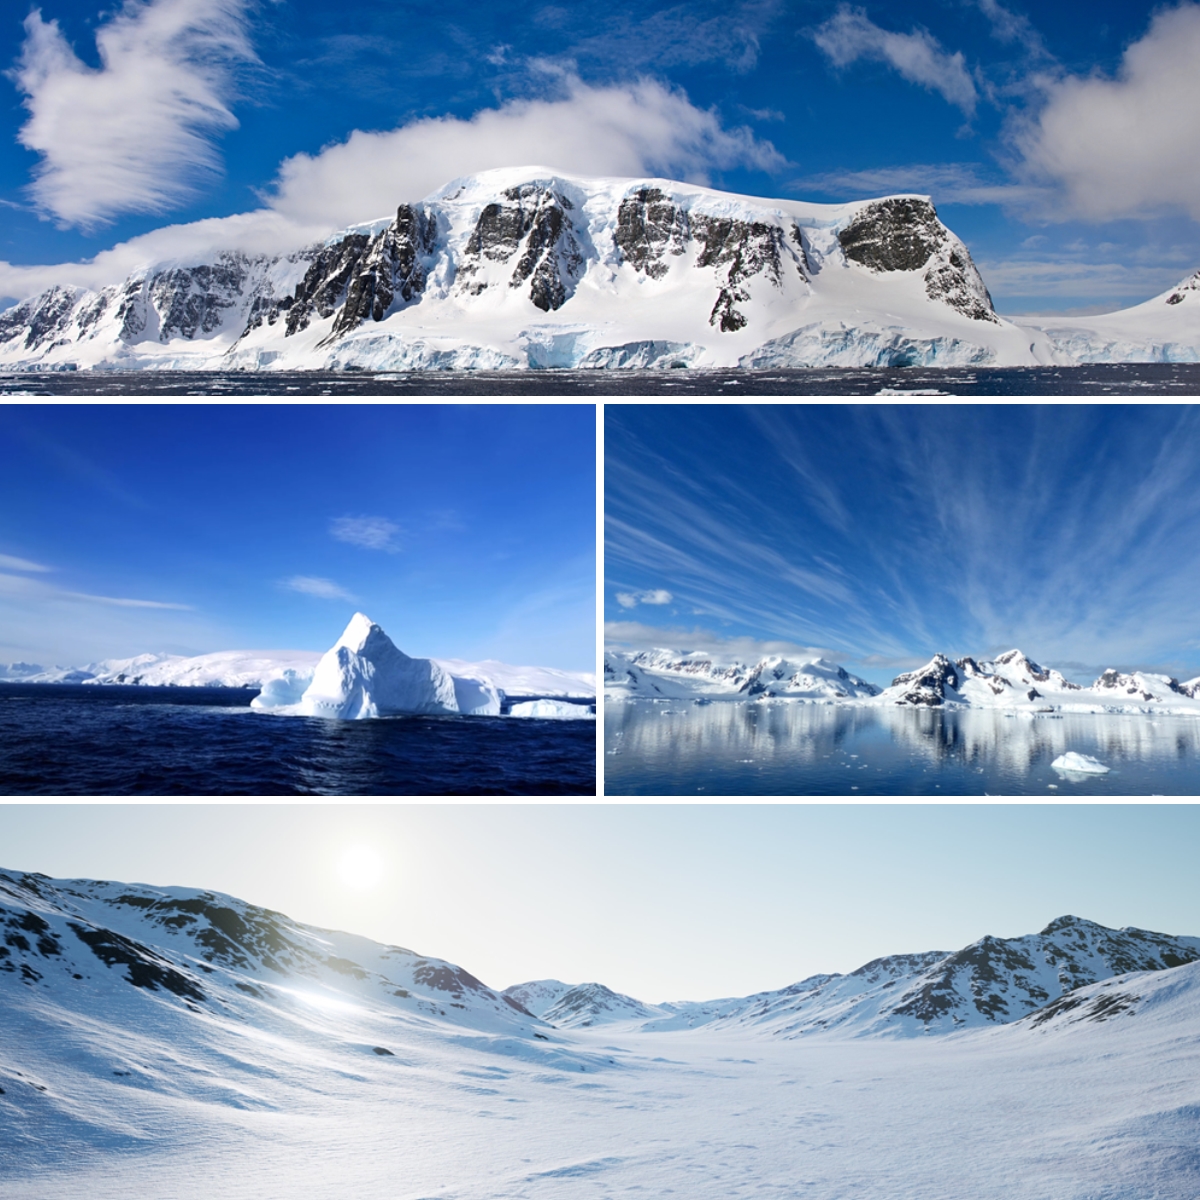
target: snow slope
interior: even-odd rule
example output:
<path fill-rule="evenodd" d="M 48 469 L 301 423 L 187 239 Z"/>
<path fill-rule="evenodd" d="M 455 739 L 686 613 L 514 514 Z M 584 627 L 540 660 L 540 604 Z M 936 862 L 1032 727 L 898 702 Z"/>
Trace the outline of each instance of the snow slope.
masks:
<path fill-rule="evenodd" d="M 1200 275 L 1198 271 L 1171 289 L 1141 304 L 1116 312 L 1088 317 L 1023 320 L 1019 323 L 1047 337 L 1058 355 L 1069 362 L 1200 362 Z"/>
<path fill-rule="evenodd" d="M 17 369 L 419 369 L 759 367 L 1031 364 L 1055 358 L 1049 337 L 998 317 L 965 245 L 940 222 L 928 197 L 898 196 L 839 205 L 740 196 L 665 179 L 580 178 L 539 166 L 493 170 L 453 181 L 418 203 L 402 202 L 394 215 L 366 221 L 278 260 L 223 252 L 209 262 L 156 263 L 99 291 L 59 286 L 0 313 L 0 364 Z"/>
<path fill-rule="evenodd" d="M 261 1200 L 263 1196 L 525 1198 L 686 1194 L 704 1200 L 750 1195 L 768 1200 L 961 1197 L 977 1200 L 1085 1200 L 1193 1196 L 1200 1185 L 1196 1143 L 1200 1127 L 1200 960 L 1169 965 L 1185 953 L 1197 960 L 1197 941 L 1061 919 L 1029 939 L 984 939 L 955 955 L 885 958 L 854 973 L 860 987 L 885 992 L 888 979 L 927 978 L 930 998 L 990 1006 L 993 992 L 1010 1005 L 972 1030 L 936 1017 L 924 1037 L 886 1037 L 850 1021 L 798 1039 L 786 1037 L 789 1015 L 751 996 L 741 1019 L 714 1018 L 694 1029 L 641 1028 L 636 1019 L 554 1029 L 452 964 L 302 924 L 227 896 L 198 890 L 48 878 L 1 871 L 0 1189 L 21 1200 L 125 1200 L 135 1194 L 182 1200 Z M 1081 985 L 1018 1019 L 1024 979 Z M 541 980 L 539 1001 L 567 985 Z"/>

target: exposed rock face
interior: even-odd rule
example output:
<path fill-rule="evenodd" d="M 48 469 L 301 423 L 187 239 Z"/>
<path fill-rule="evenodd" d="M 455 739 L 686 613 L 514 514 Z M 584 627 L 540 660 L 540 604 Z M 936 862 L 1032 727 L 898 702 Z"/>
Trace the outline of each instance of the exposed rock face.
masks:
<path fill-rule="evenodd" d="M 665 255 L 682 256 L 691 237 L 687 212 L 677 206 L 658 188 L 642 188 L 624 199 L 619 206 L 614 241 L 624 260 L 653 279 L 664 278 L 670 266 L 663 260 Z"/>
<path fill-rule="evenodd" d="M 1155 695 L 1146 689 L 1138 678 L 1132 675 L 1121 674 L 1112 668 L 1104 671 L 1093 687 L 1098 690 L 1109 690 L 1147 701 L 1156 699 Z"/>
<path fill-rule="evenodd" d="M 946 688 L 957 690 L 960 685 L 960 678 L 953 664 L 939 652 L 932 661 L 919 671 L 902 674 L 893 680 L 892 687 L 907 685 L 906 690 L 895 702 L 933 707 L 941 705 L 946 701 Z"/>
<path fill-rule="evenodd" d="M 487 282 L 475 280 L 483 260 L 507 262 L 519 254 L 508 284 L 515 289 L 530 281 L 530 298 L 535 306 L 545 312 L 558 309 L 567 300 L 584 269 L 585 260 L 569 216 L 573 203 L 566 197 L 540 184 L 528 184 L 507 189 L 503 195 L 505 203 L 494 202 L 484 207 L 464 251 L 458 269 L 460 289 L 475 296 L 487 288 Z"/>
<path fill-rule="evenodd" d="M 37 297 L 31 298 L 0 314 L 0 343 L 18 340 L 25 349 L 38 348 L 52 343 L 67 332 L 79 294 L 76 289 L 56 286 Z"/>
<path fill-rule="evenodd" d="M 757 222 L 749 223 L 728 218 L 693 216 L 692 226 L 700 246 L 696 266 L 717 268 L 719 280 L 723 280 L 709 318 L 709 323 L 724 332 L 733 332 L 745 326 L 747 318 L 734 306 L 749 299 L 750 294 L 743 285 L 753 276 L 764 275 L 778 288 L 782 285 L 782 253 L 784 238 L 780 228 Z"/>
<path fill-rule="evenodd" d="M 926 294 L 932 299 L 942 301 L 973 319 L 997 322 L 990 296 L 964 245 L 942 225 L 932 204 L 923 199 L 899 197 L 879 201 L 865 207 L 838 234 L 838 240 L 847 258 L 877 272 L 924 270 Z"/>

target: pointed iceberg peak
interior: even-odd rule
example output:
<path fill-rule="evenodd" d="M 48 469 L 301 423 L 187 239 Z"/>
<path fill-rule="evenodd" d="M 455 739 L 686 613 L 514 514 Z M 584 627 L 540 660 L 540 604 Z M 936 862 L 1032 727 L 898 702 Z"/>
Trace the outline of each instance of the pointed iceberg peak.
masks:
<path fill-rule="evenodd" d="M 359 654 L 369 654 L 373 648 L 383 649 L 387 647 L 402 659 L 410 658 L 399 650 L 380 626 L 372 621 L 368 616 L 360 612 L 356 612 L 333 647 L 334 650 L 343 647 Z"/>

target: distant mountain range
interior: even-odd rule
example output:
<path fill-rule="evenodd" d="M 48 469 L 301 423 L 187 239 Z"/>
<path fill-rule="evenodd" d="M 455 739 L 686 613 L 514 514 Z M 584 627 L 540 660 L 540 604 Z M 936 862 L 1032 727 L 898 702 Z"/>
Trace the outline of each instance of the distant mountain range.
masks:
<path fill-rule="evenodd" d="M 799 701 L 880 706 L 1000 708 L 1029 711 L 1118 712 L 1167 711 L 1200 714 L 1200 677 L 1182 683 L 1167 675 L 1106 670 L 1087 688 L 1069 681 L 1059 670 L 1043 667 L 1015 648 L 991 660 L 962 657 L 955 661 L 940 653 L 921 669 L 899 675 L 882 690 L 824 659 L 798 660 L 769 655 L 754 663 L 697 652 L 657 649 L 632 653 L 607 650 L 604 663 L 605 695 L 608 700 L 655 699 L 687 699 L 692 701 L 789 699 Z"/>
<path fill-rule="evenodd" d="M 231 1014 L 255 1027 L 270 1022 L 272 1011 L 293 1009 L 298 995 L 318 1004 L 367 1003 L 407 1018 L 522 1039 L 553 1040 L 555 1030 L 619 1023 L 662 1032 L 694 1028 L 739 1029 L 785 1039 L 820 1033 L 867 1036 L 938 1033 L 1072 1012 L 1072 1020 L 1106 1015 L 1102 1009 L 1066 1002 L 1076 990 L 1118 976 L 1167 970 L 1200 960 L 1200 940 L 1131 928 L 1115 930 L 1073 916 L 1059 917 L 1038 934 L 1009 939 L 987 936 L 961 950 L 896 955 L 875 960 L 850 973 L 817 975 L 777 990 L 735 999 L 647 1004 L 594 982 L 577 985 L 543 979 L 495 991 L 460 966 L 427 955 L 301 924 L 282 914 L 216 892 L 82 880 L 53 880 L 41 875 L 2 871 L 0 875 L 0 1001 L 6 1012 L 32 1002 L 130 1028 L 164 1003 L 180 1015 Z"/>
<path fill-rule="evenodd" d="M 0 365 L 8 369 L 350 370 L 743 367 L 1005 365 L 1117 361 L 1197 361 L 1200 357 L 1200 272 L 1144 305 L 1099 317 L 1017 322 L 1000 317 L 966 246 L 939 219 L 928 197 L 906 195 L 831 205 L 740 196 L 670 180 L 585 178 L 538 168 L 506 168 L 456 180 L 423 199 L 278 258 L 222 250 L 152 263 L 97 290 L 61 284 L 0 313 Z"/>

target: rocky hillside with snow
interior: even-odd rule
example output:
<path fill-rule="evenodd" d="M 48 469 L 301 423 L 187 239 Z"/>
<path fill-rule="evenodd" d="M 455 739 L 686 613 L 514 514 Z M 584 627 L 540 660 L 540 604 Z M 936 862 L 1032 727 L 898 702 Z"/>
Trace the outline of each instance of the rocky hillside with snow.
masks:
<path fill-rule="evenodd" d="M 834 206 L 746 197 L 661 179 L 581 178 L 539 168 L 501 169 L 454 181 L 420 202 L 404 201 L 392 215 L 341 231 L 325 242 L 277 259 L 225 252 L 206 260 L 157 263 L 97 291 L 60 285 L 0 313 L 0 364 L 10 369 L 416 369 L 757 367 L 1030 364 L 1054 359 L 1050 338 L 999 318 L 966 246 L 940 222 L 928 198 L 906 195 Z"/>
<path fill-rule="evenodd" d="M 1043 667 L 1015 649 L 990 660 L 977 661 L 968 656 L 953 662 L 940 652 L 921 669 L 900 675 L 878 695 L 876 703 L 931 707 L 954 706 L 1064 712 L 1176 712 L 1200 715 L 1200 678 L 1182 683 L 1170 676 L 1138 672 L 1125 674 L 1108 668 L 1088 688 L 1069 681 L 1057 670 Z"/>
<path fill-rule="evenodd" d="M 1200 960 L 1200 938 L 1172 936 L 1133 928 L 1114 930 L 1070 915 L 1055 920 L 1038 934 L 1010 939 L 986 937 L 952 954 L 939 951 L 879 958 L 846 975 L 819 975 L 779 990 L 727 1001 L 670 1005 L 674 1014 L 652 1025 L 661 1029 L 746 1027 L 785 1039 L 836 1031 L 844 1034 L 906 1036 L 1013 1022 L 1058 1005 L 1076 989 L 1128 973 L 1163 971 Z"/>
<path fill-rule="evenodd" d="M 351 935 L 318 929 L 218 892 L 83 880 L 52 880 L 40 875 L 0 871 L 0 982 L 6 1011 L 15 1001 L 14 989 L 25 989 L 97 1020 L 127 1020 L 131 1030 L 159 1005 L 201 1019 L 232 1015 L 256 1025 L 272 1009 L 288 1010 L 308 996 L 315 1004 L 361 1002 L 385 1006 L 411 1018 L 530 1038 L 540 1023 L 517 1003 L 492 990 L 463 969 L 445 961 Z"/>

